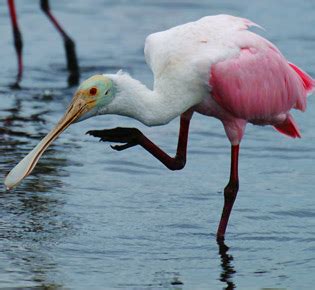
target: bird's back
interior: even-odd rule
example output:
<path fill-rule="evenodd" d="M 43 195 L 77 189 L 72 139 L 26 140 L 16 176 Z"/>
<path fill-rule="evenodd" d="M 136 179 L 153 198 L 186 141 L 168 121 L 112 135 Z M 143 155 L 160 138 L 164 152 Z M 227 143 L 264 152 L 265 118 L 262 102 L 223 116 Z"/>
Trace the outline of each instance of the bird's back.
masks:
<path fill-rule="evenodd" d="M 246 19 L 227 15 L 206 16 L 197 21 L 178 26 L 165 31 L 152 34 L 147 38 L 145 46 L 145 57 L 155 76 L 155 85 L 161 87 L 167 85 L 182 87 L 184 92 L 193 92 L 197 96 L 198 92 L 205 93 L 200 88 L 208 86 L 209 94 L 223 109 L 228 111 L 235 117 L 259 124 L 272 123 L 272 118 L 277 119 L 277 115 L 288 112 L 293 107 L 304 111 L 306 106 L 306 95 L 313 88 L 314 82 L 307 74 L 292 64 L 289 64 L 282 54 L 271 42 L 256 34 L 246 29 L 250 26 L 257 25 Z M 193 97 L 197 104 L 205 96 Z"/>
<path fill-rule="evenodd" d="M 248 20 L 227 15 L 206 16 L 196 21 L 177 26 L 161 32 L 154 33 L 148 36 L 145 42 L 145 59 L 157 79 L 169 74 L 185 74 L 183 77 L 196 73 L 200 74 L 204 72 L 204 77 L 206 77 L 211 64 L 227 58 L 237 54 L 239 49 L 232 39 L 235 32 L 244 30 L 253 23 Z"/>

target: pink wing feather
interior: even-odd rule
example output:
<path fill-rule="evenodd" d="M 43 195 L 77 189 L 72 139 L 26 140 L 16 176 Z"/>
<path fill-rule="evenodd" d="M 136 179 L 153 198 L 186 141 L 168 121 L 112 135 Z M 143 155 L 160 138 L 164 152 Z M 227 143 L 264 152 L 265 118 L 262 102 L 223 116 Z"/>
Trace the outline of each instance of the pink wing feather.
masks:
<path fill-rule="evenodd" d="M 307 93 L 313 89 L 314 85 L 314 80 L 300 69 L 293 64 L 289 64 L 276 47 L 263 38 L 258 38 L 262 45 L 249 45 L 241 48 L 240 54 L 236 57 L 225 60 L 212 65 L 211 70 L 210 84 L 212 88 L 212 94 L 217 103 L 237 118 L 243 119 L 253 123 L 264 124 L 272 123 L 280 114 L 287 114 L 287 119 L 281 124 L 273 124 L 278 131 L 292 137 L 299 137 L 300 133 L 292 117 L 288 112 L 293 107 L 303 111 L 305 110 Z"/>

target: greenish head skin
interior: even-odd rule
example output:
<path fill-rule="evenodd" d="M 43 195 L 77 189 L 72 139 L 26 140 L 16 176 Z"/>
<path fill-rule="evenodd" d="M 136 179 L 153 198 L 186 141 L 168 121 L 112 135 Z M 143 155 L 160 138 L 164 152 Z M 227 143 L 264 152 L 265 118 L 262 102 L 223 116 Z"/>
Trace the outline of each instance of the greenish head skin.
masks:
<path fill-rule="evenodd" d="M 114 99 L 115 95 L 115 88 L 112 81 L 107 77 L 103 75 L 95 75 L 84 81 L 79 87 L 74 96 L 74 99 L 79 98 L 85 102 L 88 110 L 81 115 L 75 122 L 79 122 L 91 117 L 97 115 L 100 110 L 101 109 L 106 106 Z"/>

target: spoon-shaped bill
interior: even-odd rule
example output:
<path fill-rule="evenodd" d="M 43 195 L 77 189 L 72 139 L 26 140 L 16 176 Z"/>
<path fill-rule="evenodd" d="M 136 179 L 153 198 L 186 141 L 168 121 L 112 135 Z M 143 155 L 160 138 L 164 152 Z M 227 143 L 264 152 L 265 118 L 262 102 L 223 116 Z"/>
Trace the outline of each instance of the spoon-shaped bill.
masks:
<path fill-rule="evenodd" d="M 41 156 L 51 143 L 72 123 L 78 119 L 81 115 L 87 111 L 87 107 L 85 102 L 80 99 L 74 99 L 70 105 L 66 112 L 62 118 L 54 128 L 39 142 L 37 146 L 24 157 L 9 173 L 6 177 L 4 183 L 7 189 L 11 189 L 19 183 L 32 172 L 38 161 Z"/>

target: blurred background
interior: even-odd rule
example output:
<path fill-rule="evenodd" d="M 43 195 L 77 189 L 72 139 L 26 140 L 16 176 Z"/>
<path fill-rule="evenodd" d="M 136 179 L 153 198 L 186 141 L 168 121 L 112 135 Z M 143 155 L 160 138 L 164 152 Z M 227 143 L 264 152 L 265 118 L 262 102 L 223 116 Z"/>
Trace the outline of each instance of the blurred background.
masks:
<path fill-rule="evenodd" d="M 230 146 L 220 121 L 196 115 L 192 119 L 187 164 L 184 170 L 171 173 L 139 147 L 118 153 L 84 133 L 89 130 L 125 126 L 136 126 L 168 152 L 174 153 L 177 145 L 178 118 L 166 126 L 147 129 L 136 121 L 116 116 L 102 116 L 71 126 L 46 152 L 32 175 L 13 191 L 0 190 L 0 287 L 30 287 L 44 286 L 48 289 L 66 288 L 177 289 L 258 289 L 266 288 L 310 289 L 313 284 L 315 250 L 314 187 L 315 96 L 310 96 L 306 113 L 293 112 L 302 132 L 302 139 L 296 140 L 280 135 L 270 127 L 255 127 L 249 124 L 241 146 L 240 165 L 240 189 L 227 232 L 226 245 L 216 243 L 215 234 L 223 203 L 223 189 L 229 177 Z M 247 1 L 197 0 L 112 0 L 70 1 L 50 1 L 52 12 L 75 42 L 82 80 L 96 73 L 110 73 L 123 69 L 151 87 L 152 75 L 144 61 L 143 52 L 144 41 L 148 34 L 209 15 L 223 13 L 248 18 L 265 28 L 253 30 L 274 42 L 288 59 L 315 77 L 315 2 L 311 0 Z M 0 2 L 0 168 L 1 182 L 5 175 L 54 125 L 63 113 L 76 87 L 68 87 L 65 54 L 62 39 L 39 8 L 39 1 L 15 0 L 16 8 L 24 42 L 24 73 L 20 91 L 9 88 L 16 78 L 16 58 L 8 9 L 5 1 Z"/>

